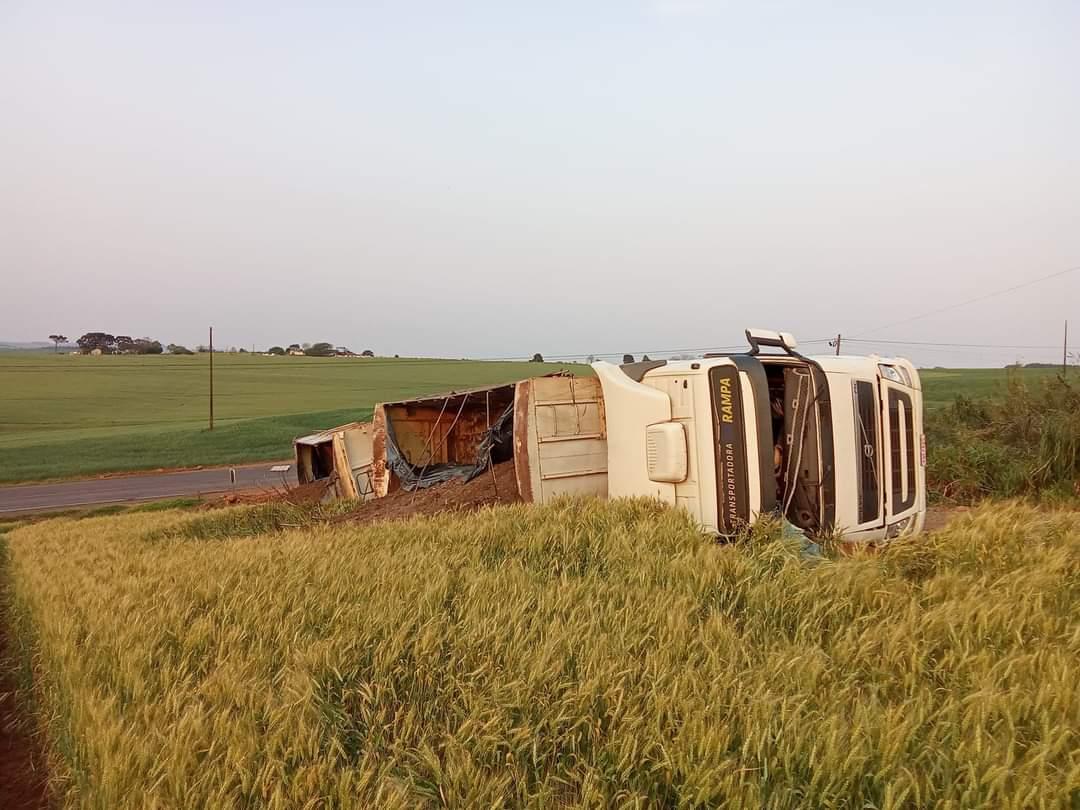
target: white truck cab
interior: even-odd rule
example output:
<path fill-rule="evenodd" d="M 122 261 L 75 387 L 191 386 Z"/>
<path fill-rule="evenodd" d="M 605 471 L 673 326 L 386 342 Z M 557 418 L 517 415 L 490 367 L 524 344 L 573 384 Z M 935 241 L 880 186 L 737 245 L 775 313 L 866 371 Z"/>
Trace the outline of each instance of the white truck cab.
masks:
<path fill-rule="evenodd" d="M 747 329 L 750 352 L 685 361 L 653 361 L 622 366 L 597 362 L 593 367 L 601 383 L 606 421 L 608 496 L 648 495 L 688 510 L 707 531 L 730 536 L 766 513 L 779 513 L 807 533 L 838 532 L 848 540 L 876 540 L 922 529 L 925 515 L 925 454 L 921 388 L 917 371 L 908 360 L 875 357 L 804 357 L 791 334 Z"/>

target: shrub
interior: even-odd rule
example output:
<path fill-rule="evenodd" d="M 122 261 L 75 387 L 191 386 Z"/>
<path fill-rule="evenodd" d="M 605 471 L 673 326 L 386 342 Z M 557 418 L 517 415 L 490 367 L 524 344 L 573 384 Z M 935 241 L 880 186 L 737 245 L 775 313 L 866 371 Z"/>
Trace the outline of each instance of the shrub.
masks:
<path fill-rule="evenodd" d="M 987 496 L 1017 496 L 1038 495 L 1044 491 L 1064 492 L 1080 484 L 1080 393 L 1066 378 L 1058 377 L 1030 391 L 1015 374 L 1010 380 L 1004 398 L 976 400 L 960 395 L 949 408 L 927 412 L 926 428 L 928 449 L 928 485 L 931 496 L 940 500 L 971 502 Z"/>

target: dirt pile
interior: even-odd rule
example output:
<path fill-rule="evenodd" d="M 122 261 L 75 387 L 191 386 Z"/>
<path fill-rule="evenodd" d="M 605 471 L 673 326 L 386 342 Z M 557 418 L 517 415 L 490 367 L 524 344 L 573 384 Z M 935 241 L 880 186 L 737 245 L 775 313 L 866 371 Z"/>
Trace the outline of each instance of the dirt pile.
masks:
<path fill-rule="evenodd" d="M 329 485 L 329 479 L 323 479 L 306 484 L 285 488 L 276 488 L 240 491 L 226 494 L 218 498 L 204 502 L 200 508 L 204 510 L 211 510 L 233 505 L 255 505 L 275 502 L 288 503 L 300 506 L 320 503 L 324 498 Z"/>
<path fill-rule="evenodd" d="M 426 489 L 413 492 L 401 490 L 389 494 L 384 498 L 368 501 L 348 513 L 335 517 L 332 522 L 354 522 L 363 523 L 406 518 L 419 515 L 432 515 L 447 512 L 473 511 L 487 505 L 516 503 L 520 501 L 513 461 L 496 464 L 471 481 L 457 479 Z"/>

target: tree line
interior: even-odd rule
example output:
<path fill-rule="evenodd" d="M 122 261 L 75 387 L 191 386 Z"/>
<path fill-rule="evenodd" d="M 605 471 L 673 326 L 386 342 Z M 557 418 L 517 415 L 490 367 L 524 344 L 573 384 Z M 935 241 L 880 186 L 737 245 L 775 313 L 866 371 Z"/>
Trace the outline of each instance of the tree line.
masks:
<path fill-rule="evenodd" d="M 124 354 L 157 355 L 165 353 L 176 355 L 190 355 L 212 351 L 208 345 L 197 345 L 194 351 L 182 345 L 171 343 L 164 345 L 158 340 L 148 337 L 135 338 L 124 335 L 117 336 L 104 332 L 87 332 L 75 342 L 81 354 Z M 287 347 L 273 346 L 266 353 L 272 355 L 300 355 L 318 357 L 325 357 L 341 355 L 350 356 L 375 357 L 374 352 L 369 349 L 358 354 L 345 347 L 337 347 L 326 341 L 313 343 L 292 343 Z M 69 340 L 67 336 L 57 333 L 49 336 L 57 352 L 61 344 L 67 344 Z M 228 351 L 232 352 L 247 353 L 247 349 L 231 347 Z"/>
<path fill-rule="evenodd" d="M 125 335 L 116 336 L 103 332 L 88 332 L 79 338 L 76 343 L 81 353 L 86 354 L 97 352 L 103 354 L 161 354 L 166 350 L 159 341 L 148 337 L 135 338 Z M 68 337 L 59 334 L 49 336 L 58 349 L 60 343 L 67 343 Z M 178 348 L 191 353 L 183 347 L 174 347 L 171 343 L 169 349 Z"/>
<path fill-rule="evenodd" d="M 328 342 L 317 342 L 313 343 L 293 343 L 285 347 L 276 345 L 269 348 L 267 354 L 280 356 L 289 355 L 299 355 L 319 357 L 339 356 L 350 356 L 375 357 L 374 352 L 368 348 L 358 354 L 345 347 L 336 347 Z"/>

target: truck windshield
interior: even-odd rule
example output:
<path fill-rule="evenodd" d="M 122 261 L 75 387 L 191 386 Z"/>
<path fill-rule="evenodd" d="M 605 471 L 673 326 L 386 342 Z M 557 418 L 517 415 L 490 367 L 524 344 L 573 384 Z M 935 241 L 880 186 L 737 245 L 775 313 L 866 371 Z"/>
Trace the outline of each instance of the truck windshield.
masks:
<path fill-rule="evenodd" d="M 876 520 L 880 517 L 881 489 L 878 468 L 878 427 L 877 423 L 878 403 L 877 387 L 872 381 L 856 380 L 853 384 L 854 407 L 856 423 L 856 437 L 858 479 L 859 485 L 857 494 L 858 514 L 858 523 L 863 524 Z"/>

